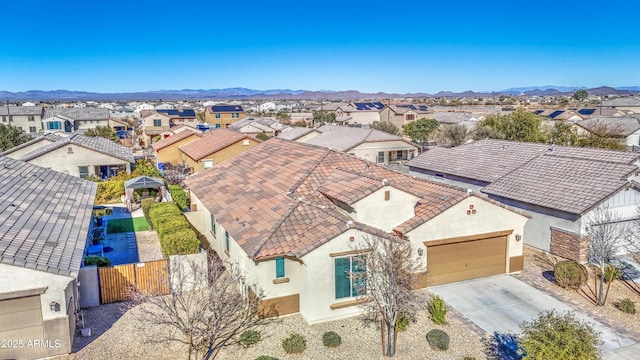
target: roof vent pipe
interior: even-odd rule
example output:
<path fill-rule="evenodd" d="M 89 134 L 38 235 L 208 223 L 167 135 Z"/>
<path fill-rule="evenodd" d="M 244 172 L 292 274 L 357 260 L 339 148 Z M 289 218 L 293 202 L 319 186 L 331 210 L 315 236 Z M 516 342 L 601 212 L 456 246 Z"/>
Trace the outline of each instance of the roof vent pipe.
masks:
<path fill-rule="evenodd" d="M 353 224 L 353 220 L 352 222 L 351 220 L 346 223 L 346 228 L 349 229 L 351 228 L 349 227 Z"/>
<path fill-rule="evenodd" d="M 382 182 L 383 186 L 387 186 L 389 183 L 389 181 L 387 179 L 383 179 Z"/>

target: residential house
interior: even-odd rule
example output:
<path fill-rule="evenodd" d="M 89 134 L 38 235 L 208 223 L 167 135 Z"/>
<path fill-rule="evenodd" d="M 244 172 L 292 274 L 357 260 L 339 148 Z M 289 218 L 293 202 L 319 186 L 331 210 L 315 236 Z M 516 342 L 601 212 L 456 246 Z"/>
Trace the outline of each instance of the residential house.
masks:
<path fill-rule="evenodd" d="M 316 129 L 306 128 L 293 128 L 280 134 L 279 138 L 287 140 L 306 143 L 325 147 L 348 153 L 372 162 L 387 165 L 393 163 L 403 162 L 411 159 L 419 154 L 420 147 L 405 139 L 376 129 L 329 125 L 325 125 Z"/>
<path fill-rule="evenodd" d="M 605 101 L 602 103 L 602 107 L 606 107 L 613 108 L 619 111 L 623 111 L 627 113 L 640 114 L 640 99 L 633 97 L 623 97 L 621 98 L 617 98 Z"/>
<path fill-rule="evenodd" d="M 615 116 L 611 117 L 597 117 L 575 123 L 575 127 L 579 136 L 584 136 L 589 133 L 599 136 L 605 136 L 613 138 L 619 138 L 629 149 L 637 148 L 640 144 L 640 119 L 632 116 Z"/>
<path fill-rule="evenodd" d="M 348 125 L 370 125 L 381 120 L 380 113 L 386 106 L 380 102 L 357 102 L 351 104 L 338 106 L 335 111 L 337 120 L 343 124 Z"/>
<path fill-rule="evenodd" d="M 432 112 L 428 109 L 427 105 L 419 104 L 398 104 L 386 106 L 380 111 L 380 121 L 388 121 L 392 123 L 400 129 L 402 129 L 404 125 L 421 118 L 433 117 Z"/>
<path fill-rule="evenodd" d="M 525 244 L 566 258 L 586 262 L 588 243 L 585 239 L 586 229 L 594 209 L 601 204 L 606 204 L 626 220 L 637 217 L 636 209 L 640 202 L 640 193 L 634 184 L 640 179 L 637 174 L 640 155 L 628 152 L 495 140 L 483 140 L 448 149 L 435 148 L 408 162 L 410 174 L 482 192 L 505 204 L 528 212 L 533 217 L 525 226 L 523 237 Z"/>
<path fill-rule="evenodd" d="M 69 133 L 78 132 L 83 133 L 89 129 L 94 129 L 98 126 L 109 126 L 110 113 L 108 109 L 94 108 L 45 108 L 42 118 L 43 127 L 45 133 L 56 132 L 64 132 Z"/>
<path fill-rule="evenodd" d="M 36 106 L 36 103 L 31 102 L 27 101 L 28 102 L 23 102 L 21 105 L 21 106 L 26 107 L 31 107 Z"/>
<path fill-rule="evenodd" d="M 152 105 L 144 103 L 143 103 L 141 104 L 137 104 L 134 106 L 133 107 L 133 112 L 142 116 L 142 112 L 146 110 L 153 110 L 156 108 Z"/>
<path fill-rule="evenodd" d="M 276 111 L 276 104 L 272 102 L 266 102 L 258 105 L 258 111 L 263 112 L 271 112 Z"/>
<path fill-rule="evenodd" d="M 164 103 L 156 106 L 155 107 L 156 110 L 170 110 L 174 109 L 174 105 L 168 103 Z"/>
<path fill-rule="evenodd" d="M 140 114 L 142 122 L 142 140 L 146 146 L 150 146 L 155 141 L 160 140 L 160 134 L 164 131 L 171 129 L 171 117 L 165 113 L 161 113 L 155 110 L 143 110 Z M 169 135 L 164 136 L 168 137 Z"/>
<path fill-rule="evenodd" d="M 197 140 L 179 147 L 183 155 L 183 163 L 192 168 L 194 172 L 199 172 L 212 166 L 235 156 L 260 143 L 261 141 L 245 134 L 226 129 L 213 129 Z"/>
<path fill-rule="evenodd" d="M 119 131 L 128 131 L 128 129 L 132 128 L 130 124 L 123 120 L 116 118 L 111 117 L 108 121 L 109 126 L 118 132 Z"/>
<path fill-rule="evenodd" d="M 247 277 L 247 285 L 264 289 L 263 305 L 273 305 L 280 314 L 299 313 L 310 324 L 359 314 L 361 298 L 357 296 L 350 273 L 358 257 L 367 250 L 362 243 L 364 236 L 375 236 L 384 242 L 396 235 L 412 244 L 420 267 L 414 286 L 420 287 L 486 276 L 521 271 L 523 264 L 521 235 L 527 217 L 498 203 L 455 187 L 412 177 L 335 150 L 274 138 L 186 180 L 191 196 L 192 211 L 188 218 L 222 260 L 238 264 Z"/>
<path fill-rule="evenodd" d="M 130 173 L 135 161 L 130 149 L 105 138 L 99 137 L 91 137 L 80 134 L 50 133 L 8 150 L 0 154 L 4 156 L 47 168 L 78 177 L 96 176 L 104 179 L 122 172 Z"/>
<path fill-rule="evenodd" d="M 43 106 L 26 106 L 10 106 L 0 107 L 0 116 L 3 124 L 10 125 L 20 128 L 33 137 L 43 134 L 43 128 L 42 124 Z"/>
<path fill-rule="evenodd" d="M 190 143 L 199 139 L 202 137 L 202 132 L 195 129 L 191 131 L 187 130 L 182 131 L 178 131 L 156 142 L 151 145 L 155 152 L 156 162 L 165 164 L 168 163 L 175 165 L 185 165 L 185 159 L 180 147 Z"/>
<path fill-rule="evenodd" d="M 205 121 L 209 124 L 214 128 L 225 128 L 229 125 L 242 119 L 246 117 L 246 113 L 242 105 L 213 105 L 205 107 Z"/>
<path fill-rule="evenodd" d="M 82 179 L 4 156 L 0 156 L 0 181 L 3 185 L 0 194 L 0 280 L 0 337 L 4 342 L 4 346 L 0 346 L 0 359 L 35 359 L 56 357 L 70 353 L 76 331 L 79 286 L 78 277 L 86 244 L 91 228 L 91 220 L 96 184 Z"/>
<path fill-rule="evenodd" d="M 170 118 L 170 126 L 185 125 L 190 126 L 196 128 L 198 122 L 195 111 L 192 109 L 187 109 L 180 108 L 176 109 L 171 109 L 165 110 L 157 109 L 156 112 L 168 115 Z"/>
<path fill-rule="evenodd" d="M 264 133 L 269 136 L 276 136 L 285 129 L 290 127 L 289 126 L 281 123 L 272 118 L 261 118 L 247 117 L 228 126 L 228 129 L 255 136 L 260 133 Z"/>

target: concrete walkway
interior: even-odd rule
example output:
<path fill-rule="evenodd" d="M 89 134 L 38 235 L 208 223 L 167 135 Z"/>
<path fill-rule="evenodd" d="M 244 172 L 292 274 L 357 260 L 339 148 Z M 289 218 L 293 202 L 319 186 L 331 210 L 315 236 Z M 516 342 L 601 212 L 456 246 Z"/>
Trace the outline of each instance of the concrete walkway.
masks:
<path fill-rule="evenodd" d="M 497 338 L 512 337 L 520 332 L 519 326 L 522 322 L 536 318 L 540 312 L 554 309 L 558 312 L 573 311 L 580 319 L 590 322 L 595 329 L 601 332 L 603 343 L 601 350 L 606 353 L 619 348 L 620 354 L 624 354 L 628 346 L 640 347 L 634 339 L 628 336 L 623 329 L 613 328 L 575 309 L 563 302 L 511 276 L 505 275 L 496 276 L 445 285 L 430 287 L 429 291 L 442 297 L 446 302 L 463 316 L 474 323 L 485 332 Z M 610 359 L 626 359 L 625 357 L 613 358 Z M 634 350 L 635 355 L 639 354 L 638 350 Z"/>

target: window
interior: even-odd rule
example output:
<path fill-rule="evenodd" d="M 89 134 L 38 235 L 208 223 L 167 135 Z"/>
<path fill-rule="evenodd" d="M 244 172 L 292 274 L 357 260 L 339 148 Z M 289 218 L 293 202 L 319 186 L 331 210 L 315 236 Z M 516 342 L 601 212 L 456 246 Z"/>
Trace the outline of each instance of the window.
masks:
<path fill-rule="evenodd" d="M 203 165 L 204 163 L 204 169 L 211 168 L 213 164 L 213 160 L 204 160 Z"/>
<path fill-rule="evenodd" d="M 9 122 L 13 122 L 13 115 L 9 115 L 9 120 L 8 118 Z"/>
<path fill-rule="evenodd" d="M 238 113 L 232 113 L 231 116 L 232 114 L 232 118 L 239 118 L 240 116 L 240 114 Z"/>
<path fill-rule="evenodd" d="M 354 255 L 354 256 L 335 258 L 335 298 L 339 299 L 352 297 L 356 297 L 362 295 L 362 291 L 366 292 L 366 284 L 364 283 L 365 279 L 355 275 L 366 271 L 366 263 L 363 255 Z"/>
<path fill-rule="evenodd" d="M 378 151 L 378 155 L 377 162 L 380 163 L 384 163 L 385 159 L 385 155 L 383 151 L 379 152 Z"/>
<path fill-rule="evenodd" d="M 221 126 L 220 122 L 219 124 L 218 122 L 216 125 L 215 123 L 215 128 L 220 128 Z"/>
<path fill-rule="evenodd" d="M 79 171 L 79 176 L 82 178 L 84 178 L 88 176 L 89 174 L 89 167 L 87 166 L 80 166 L 78 167 Z"/>
<path fill-rule="evenodd" d="M 220 113 L 216 113 L 215 116 L 216 119 L 220 119 L 221 118 L 221 114 Z"/>
<path fill-rule="evenodd" d="M 284 278 L 285 276 L 285 267 L 284 258 L 276 258 L 276 278 Z"/>
<path fill-rule="evenodd" d="M 32 122 L 35 121 L 35 116 L 31 115 L 29 116 L 28 117 L 28 121 Z"/>
<path fill-rule="evenodd" d="M 60 122 L 48 122 L 47 125 L 47 130 L 60 130 Z"/>
<path fill-rule="evenodd" d="M 7 117 L 6 116 L 2 116 L 2 120 L 3 122 L 7 122 Z"/>
<path fill-rule="evenodd" d="M 406 114 L 406 121 L 413 121 L 415 118 L 415 114 Z"/>
<path fill-rule="evenodd" d="M 216 221 L 215 217 L 211 214 L 210 218 L 211 220 L 211 231 L 215 238 L 216 236 Z"/>
<path fill-rule="evenodd" d="M 229 235 L 228 231 L 225 230 L 225 249 L 228 253 L 229 251 Z"/>
<path fill-rule="evenodd" d="M 73 153 L 73 147 L 68 147 L 68 153 L 71 154 Z"/>
<path fill-rule="evenodd" d="M 153 119 L 153 126 L 156 127 L 161 127 L 162 125 L 161 119 Z"/>
<path fill-rule="evenodd" d="M 31 133 L 35 133 L 37 131 L 36 128 L 37 127 L 29 127 L 29 132 Z"/>

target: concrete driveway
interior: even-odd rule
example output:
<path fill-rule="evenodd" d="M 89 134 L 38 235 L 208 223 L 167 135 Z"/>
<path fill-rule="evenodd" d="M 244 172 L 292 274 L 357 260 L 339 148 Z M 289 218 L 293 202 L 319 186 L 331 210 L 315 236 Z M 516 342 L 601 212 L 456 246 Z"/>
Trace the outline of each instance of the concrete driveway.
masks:
<path fill-rule="evenodd" d="M 448 304 L 488 333 L 498 337 L 502 337 L 519 333 L 519 325 L 524 321 L 534 319 L 541 312 L 554 309 L 559 312 L 574 311 L 570 306 L 508 275 L 502 275 L 431 287 L 429 291 L 442 297 Z M 617 334 L 615 330 L 579 312 L 575 312 L 578 317 L 591 323 L 595 329 L 600 330 L 604 343 L 600 348 L 605 352 L 634 345 L 635 341 Z M 636 350 L 635 354 L 640 353 Z"/>

